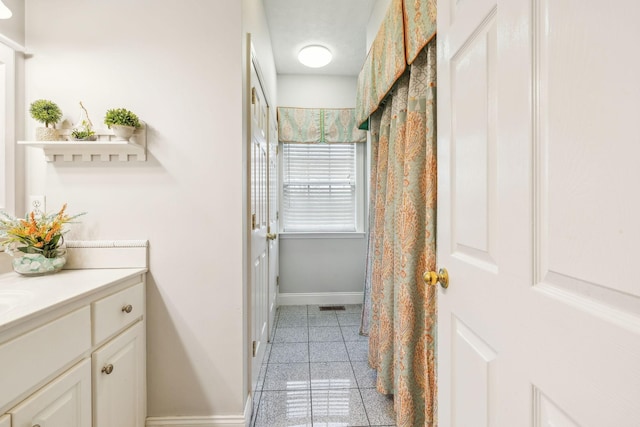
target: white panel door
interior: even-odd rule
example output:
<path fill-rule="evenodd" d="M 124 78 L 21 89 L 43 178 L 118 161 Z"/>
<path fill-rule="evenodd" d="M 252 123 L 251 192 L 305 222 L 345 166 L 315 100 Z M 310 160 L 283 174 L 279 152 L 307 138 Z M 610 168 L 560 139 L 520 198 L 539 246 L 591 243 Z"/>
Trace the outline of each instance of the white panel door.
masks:
<path fill-rule="evenodd" d="M 145 390 L 146 385 L 145 380 L 145 331 L 142 321 L 125 331 L 93 353 L 92 358 L 94 418 L 93 427 L 117 427 L 121 426 L 144 427 L 146 407 Z"/>
<path fill-rule="evenodd" d="M 268 238 L 269 271 L 268 298 L 268 321 L 269 341 L 273 340 L 277 303 L 279 267 L 279 248 L 278 229 L 279 217 L 278 208 L 279 178 L 278 174 L 279 168 L 278 157 L 279 153 L 278 146 L 276 108 L 269 109 L 269 134 L 268 157 Z"/>
<path fill-rule="evenodd" d="M 51 427 L 91 427 L 91 365 L 89 359 L 86 359 L 41 389 L 16 407 L 11 410 L 13 427 L 30 427 L 34 426 Z"/>
<path fill-rule="evenodd" d="M 250 288 L 251 310 L 250 314 L 251 322 L 252 354 L 252 390 L 256 389 L 257 380 L 268 337 L 268 315 L 269 255 L 267 241 L 268 219 L 268 146 L 267 141 L 268 125 L 267 102 L 257 74 L 255 65 L 252 59 L 251 64 L 251 135 L 250 152 L 251 220 L 250 229 L 251 243 L 250 253 L 251 265 L 251 281 Z"/>
<path fill-rule="evenodd" d="M 640 111 L 640 58 L 635 54 L 640 36 L 640 3 L 618 0 L 602 3 L 573 0 L 439 0 L 438 5 L 438 265 L 449 269 L 450 285 L 438 293 L 438 383 L 439 425 L 444 426 L 558 426 L 640 426 L 640 281 L 635 276 L 634 264 L 640 256 L 640 167 L 640 140 L 636 125 Z"/>

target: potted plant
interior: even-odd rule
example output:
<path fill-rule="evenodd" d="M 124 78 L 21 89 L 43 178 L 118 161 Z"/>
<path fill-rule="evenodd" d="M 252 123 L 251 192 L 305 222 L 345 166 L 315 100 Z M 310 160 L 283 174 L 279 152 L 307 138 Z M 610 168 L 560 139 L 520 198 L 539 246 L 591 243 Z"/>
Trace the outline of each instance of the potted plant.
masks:
<path fill-rule="evenodd" d="M 84 213 L 70 216 L 66 213 L 66 203 L 58 213 L 37 215 L 33 212 L 27 214 L 26 219 L 19 219 L 5 212 L 0 212 L 0 238 L 5 251 L 14 257 L 12 263 L 14 271 L 23 275 L 43 275 L 57 272 L 63 267 L 66 261 L 66 250 L 63 236 L 67 231 L 62 227 Z"/>
<path fill-rule="evenodd" d="M 134 131 L 141 126 L 139 119 L 136 114 L 124 108 L 109 109 L 105 116 L 104 123 L 111 129 L 113 129 L 114 133 L 119 140 L 127 140 L 132 136 Z"/>
<path fill-rule="evenodd" d="M 71 133 L 71 137 L 75 140 L 80 141 L 94 141 L 96 138 L 92 123 L 88 115 L 88 113 L 82 102 L 80 102 L 81 112 L 80 118 L 78 122 L 81 126 L 75 127 Z"/>
<path fill-rule="evenodd" d="M 43 99 L 40 99 L 33 102 L 30 106 L 30 115 L 37 121 L 43 123 L 46 127 L 40 127 L 36 129 L 36 139 L 40 141 L 53 141 L 58 139 L 58 134 L 55 125 L 62 117 L 62 113 L 59 107 L 52 101 Z M 49 125 L 52 125 L 50 129 Z"/>

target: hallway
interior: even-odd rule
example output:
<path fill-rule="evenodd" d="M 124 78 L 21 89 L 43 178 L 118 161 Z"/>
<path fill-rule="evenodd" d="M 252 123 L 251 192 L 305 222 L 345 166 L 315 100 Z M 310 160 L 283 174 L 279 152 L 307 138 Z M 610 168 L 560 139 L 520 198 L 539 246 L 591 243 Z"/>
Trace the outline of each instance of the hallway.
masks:
<path fill-rule="evenodd" d="M 259 427 L 301 426 L 394 426 L 393 401 L 375 390 L 376 373 L 367 364 L 368 338 L 358 335 L 361 305 L 347 305 L 343 311 L 321 311 L 318 305 L 304 306 L 282 306 L 278 308 L 274 340 L 268 346 L 259 376 L 258 386 L 254 396 L 254 418 L 251 425 Z"/>

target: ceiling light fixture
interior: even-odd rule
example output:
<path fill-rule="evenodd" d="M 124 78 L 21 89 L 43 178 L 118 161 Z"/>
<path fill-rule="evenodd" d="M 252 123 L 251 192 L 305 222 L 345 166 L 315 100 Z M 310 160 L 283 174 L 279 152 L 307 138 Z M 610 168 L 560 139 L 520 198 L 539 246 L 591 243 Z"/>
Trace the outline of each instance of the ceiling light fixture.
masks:
<path fill-rule="evenodd" d="M 12 17 L 12 13 L 10 9 L 0 0 L 0 19 L 8 19 Z"/>
<path fill-rule="evenodd" d="M 332 53 L 326 47 L 318 45 L 311 45 L 305 47 L 301 49 L 298 55 L 298 60 L 304 65 L 311 68 L 318 68 L 323 67 L 330 63 L 332 59 Z"/>

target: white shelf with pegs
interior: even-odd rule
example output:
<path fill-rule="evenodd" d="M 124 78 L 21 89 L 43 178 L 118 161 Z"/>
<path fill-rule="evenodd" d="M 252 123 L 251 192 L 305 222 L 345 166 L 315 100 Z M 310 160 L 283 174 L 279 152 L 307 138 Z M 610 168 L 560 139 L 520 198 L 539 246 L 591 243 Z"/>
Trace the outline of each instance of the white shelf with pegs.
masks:
<path fill-rule="evenodd" d="M 141 122 L 141 127 L 137 129 L 129 140 L 117 140 L 112 130 L 99 130 L 95 131 L 96 141 L 81 141 L 73 140 L 71 136 L 72 129 L 58 129 L 61 140 L 53 141 L 18 141 L 18 144 L 43 149 L 47 162 L 85 162 L 100 161 L 105 162 L 116 160 L 125 162 L 131 160 L 146 161 L 146 125 Z"/>

